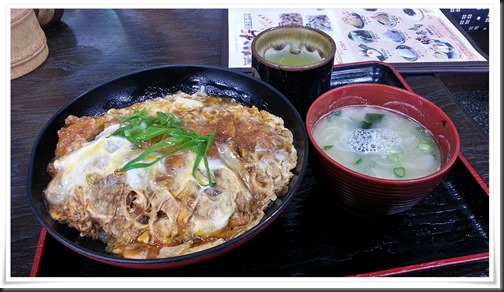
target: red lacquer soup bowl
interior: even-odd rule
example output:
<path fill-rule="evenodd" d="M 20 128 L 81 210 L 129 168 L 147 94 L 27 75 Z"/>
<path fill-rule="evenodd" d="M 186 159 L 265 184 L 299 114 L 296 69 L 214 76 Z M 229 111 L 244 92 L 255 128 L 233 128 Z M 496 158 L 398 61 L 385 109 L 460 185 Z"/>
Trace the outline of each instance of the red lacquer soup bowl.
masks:
<path fill-rule="evenodd" d="M 459 136 L 455 126 L 446 113 L 433 103 L 414 92 L 383 84 L 351 84 L 335 88 L 318 97 L 313 103 L 308 111 L 305 124 L 310 144 L 310 163 L 317 181 L 324 185 L 324 190 L 347 210 L 362 215 L 377 216 L 395 214 L 411 208 L 427 197 L 441 182 L 458 157 L 460 146 Z M 439 169 L 423 176 L 403 179 L 385 178 L 359 172 L 338 162 L 328 154 L 327 148 L 321 145 L 317 145 L 313 131 L 318 122 L 328 114 L 344 107 L 357 105 L 376 106 L 397 112 L 417 122 L 426 129 L 432 132 L 432 137 L 439 147 L 438 157 L 440 161 Z"/>

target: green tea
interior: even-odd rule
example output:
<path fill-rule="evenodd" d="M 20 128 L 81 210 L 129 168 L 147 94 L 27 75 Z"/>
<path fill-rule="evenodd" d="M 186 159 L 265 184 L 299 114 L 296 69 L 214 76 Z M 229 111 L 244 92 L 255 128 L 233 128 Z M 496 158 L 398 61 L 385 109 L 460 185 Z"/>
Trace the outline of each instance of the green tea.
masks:
<path fill-rule="evenodd" d="M 317 50 L 308 50 L 304 44 L 298 49 L 294 49 L 289 42 L 282 48 L 276 48 L 272 47 L 267 49 L 266 50 L 263 57 L 271 62 L 281 65 L 294 67 L 297 66 L 304 66 L 314 64 L 319 62 L 324 59 Z"/>

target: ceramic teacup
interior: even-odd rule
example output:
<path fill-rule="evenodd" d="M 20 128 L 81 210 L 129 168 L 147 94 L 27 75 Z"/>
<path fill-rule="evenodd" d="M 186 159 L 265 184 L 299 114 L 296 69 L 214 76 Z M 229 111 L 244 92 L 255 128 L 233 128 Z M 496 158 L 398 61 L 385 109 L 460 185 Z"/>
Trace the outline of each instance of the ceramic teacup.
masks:
<path fill-rule="evenodd" d="M 293 104 L 304 120 L 307 111 L 314 100 L 323 93 L 329 90 L 332 71 L 336 50 L 336 45 L 333 39 L 326 33 L 316 28 L 294 25 L 289 25 L 269 28 L 258 34 L 252 42 L 252 69 L 255 76 L 268 83 L 285 95 Z"/>

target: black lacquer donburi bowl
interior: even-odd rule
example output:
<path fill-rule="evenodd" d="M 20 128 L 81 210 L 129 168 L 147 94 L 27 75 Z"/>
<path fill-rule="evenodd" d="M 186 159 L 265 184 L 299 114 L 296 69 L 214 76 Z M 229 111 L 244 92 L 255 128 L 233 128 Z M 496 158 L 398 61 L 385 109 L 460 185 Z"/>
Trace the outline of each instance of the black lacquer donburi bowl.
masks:
<path fill-rule="evenodd" d="M 151 269 L 166 268 L 185 265 L 210 259 L 233 249 L 250 240 L 275 220 L 281 213 L 298 190 L 306 170 L 308 154 L 308 140 L 303 121 L 293 105 L 278 91 L 266 83 L 253 77 L 227 69 L 215 67 L 191 65 L 167 65 L 134 72 L 117 78 L 97 86 L 71 101 L 54 115 L 43 128 L 37 138 L 31 153 L 28 175 L 27 192 L 29 202 L 36 216 L 47 231 L 62 244 L 87 257 L 111 265 L 130 268 Z M 298 162 L 287 193 L 268 207 L 265 217 L 254 227 L 245 233 L 222 244 L 193 254 L 161 259 L 126 259 L 105 252 L 105 244 L 100 241 L 79 236 L 79 231 L 53 220 L 49 214 L 43 192 L 51 178 L 46 169 L 54 157 L 54 151 L 58 140 L 57 131 L 64 126 L 65 118 L 71 114 L 77 116 L 102 114 L 111 108 L 121 108 L 142 101 L 179 91 L 193 93 L 199 90 L 203 85 L 207 93 L 213 96 L 230 97 L 247 106 L 255 106 L 283 118 L 286 127 L 292 131 L 298 155 Z"/>

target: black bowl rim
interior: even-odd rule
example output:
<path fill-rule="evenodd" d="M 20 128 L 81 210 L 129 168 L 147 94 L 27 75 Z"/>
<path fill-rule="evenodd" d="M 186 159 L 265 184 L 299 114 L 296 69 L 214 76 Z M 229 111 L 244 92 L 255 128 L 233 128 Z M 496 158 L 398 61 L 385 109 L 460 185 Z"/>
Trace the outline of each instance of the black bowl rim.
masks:
<path fill-rule="evenodd" d="M 97 261 L 117 266 L 133 268 L 163 268 L 186 265 L 219 256 L 227 251 L 235 248 L 251 239 L 270 224 L 286 207 L 298 190 L 305 174 L 308 162 L 309 146 L 309 142 L 303 120 L 298 112 L 289 100 L 283 94 L 267 83 L 257 78 L 227 68 L 204 65 L 184 64 L 172 64 L 149 67 L 137 70 L 110 79 L 99 84 L 84 92 L 68 102 L 55 113 L 51 117 L 44 125 L 37 136 L 31 151 L 28 169 L 27 182 L 27 197 L 31 208 L 38 220 L 46 230 L 49 233 L 58 241 L 69 248 L 87 257 Z M 77 245 L 61 235 L 49 225 L 43 218 L 41 211 L 35 207 L 32 201 L 32 187 L 34 162 L 36 158 L 35 151 L 39 146 L 41 138 L 58 116 L 74 103 L 82 98 L 108 84 L 119 81 L 119 80 L 151 71 L 175 68 L 183 69 L 188 68 L 206 70 L 214 70 L 222 73 L 238 75 L 247 80 L 258 83 L 267 88 L 280 97 L 284 101 L 295 116 L 295 120 L 299 122 L 301 127 L 301 135 L 300 139 L 305 143 L 304 148 L 302 153 L 298 153 L 298 162 L 302 163 L 297 174 L 297 179 L 291 189 L 282 197 L 276 199 L 281 201 L 272 213 L 262 218 L 260 222 L 244 233 L 221 244 L 193 253 L 174 257 L 150 259 L 133 259 L 117 257 L 112 254 L 108 255 L 96 252 Z"/>

